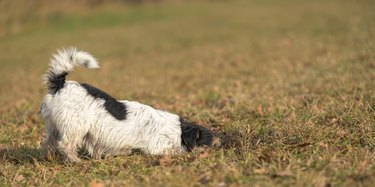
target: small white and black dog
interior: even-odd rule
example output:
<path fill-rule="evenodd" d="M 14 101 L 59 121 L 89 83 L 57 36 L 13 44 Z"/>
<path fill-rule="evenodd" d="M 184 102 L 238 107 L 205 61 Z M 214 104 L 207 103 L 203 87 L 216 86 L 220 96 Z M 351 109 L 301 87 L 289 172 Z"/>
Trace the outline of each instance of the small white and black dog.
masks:
<path fill-rule="evenodd" d="M 48 87 L 48 93 L 44 98 L 41 109 L 42 116 L 45 121 L 47 134 L 42 149 L 47 152 L 59 152 L 68 162 L 79 162 L 80 159 L 77 154 L 78 149 L 82 149 L 91 157 L 98 159 L 111 155 L 125 155 L 130 153 L 135 150 L 148 154 L 162 155 L 167 154 L 177 154 L 191 151 L 194 147 L 201 146 L 211 146 L 214 138 L 213 132 L 201 126 L 186 121 L 177 115 L 155 109 L 149 106 L 141 104 L 137 102 L 124 100 L 118 101 L 106 93 L 88 84 L 80 83 L 73 81 L 66 81 L 65 78 L 75 65 L 79 65 L 89 68 L 100 68 L 95 58 L 88 53 L 83 51 L 77 51 L 76 48 L 67 48 L 54 55 L 50 62 L 48 71 L 45 76 L 45 80 Z"/>

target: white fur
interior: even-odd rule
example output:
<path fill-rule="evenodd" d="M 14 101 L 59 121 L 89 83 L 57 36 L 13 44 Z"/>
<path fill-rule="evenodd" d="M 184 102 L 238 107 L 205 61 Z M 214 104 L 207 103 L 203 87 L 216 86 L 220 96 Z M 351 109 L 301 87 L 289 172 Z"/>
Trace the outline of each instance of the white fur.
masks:
<path fill-rule="evenodd" d="M 126 120 L 119 120 L 112 116 L 103 106 L 105 100 L 92 97 L 80 84 L 74 81 L 66 81 L 63 87 L 56 93 L 49 93 L 44 98 L 41 112 L 46 124 L 47 136 L 43 148 L 48 151 L 58 151 L 64 155 L 68 161 L 75 162 L 81 161 L 77 156 L 77 148 L 83 148 L 91 156 L 98 159 L 110 155 L 120 155 L 127 154 L 136 149 L 149 154 L 176 154 L 184 151 L 181 141 L 181 130 L 179 116 L 152 108 L 152 107 L 135 102 L 125 100 L 121 101 L 127 108 Z M 49 77 L 51 73 L 57 75 L 62 73 L 71 71 L 74 65 L 81 65 L 90 68 L 95 68 L 99 67 L 97 61 L 87 52 L 78 51 L 74 48 L 70 48 L 59 52 L 51 59 L 49 72 L 46 77 Z"/>
<path fill-rule="evenodd" d="M 60 50 L 59 49 L 57 54 L 53 55 L 53 57 L 50 61 L 50 68 L 49 70 L 56 74 L 59 74 L 65 71 L 69 71 L 68 72 L 72 71 L 74 65 L 80 65 L 89 68 L 99 68 L 99 64 L 93 56 L 87 52 L 83 51 L 77 51 L 76 47 L 72 47 L 66 49 Z"/>

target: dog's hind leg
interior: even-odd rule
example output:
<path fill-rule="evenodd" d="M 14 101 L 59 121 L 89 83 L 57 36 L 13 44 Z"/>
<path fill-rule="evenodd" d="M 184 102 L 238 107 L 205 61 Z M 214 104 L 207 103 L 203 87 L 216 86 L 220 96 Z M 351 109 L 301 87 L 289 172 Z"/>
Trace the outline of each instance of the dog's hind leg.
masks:
<path fill-rule="evenodd" d="M 53 123 L 49 122 L 51 121 L 46 121 L 46 131 L 47 133 L 46 138 L 44 141 L 42 145 L 42 152 L 47 156 L 56 152 L 58 137 L 59 139 L 59 135 L 57 130 Z"/>
<path fill-rule="evenodd" d="M 79 125 L 75 124 L 76 126 L 81 128 L 72 128 L 72 125 L 73 126 L 71 122 L 67 122 L 66 124 L 60 124 L 59 135 L 60 135 L 57 144 L 57 148 L 60 153 L 65 157 L 66 161 L 71 162 L 80 162 L 80 160 L 78 156 L 77 155 L 77 150 L 82 146 L 84 138 L 87 133 L 88 129 L 87 126 L 83 125 Z"/>
<path fill-rule="evenodd" d="M 69 140 L 69 138 L 63 137 L 58 141 L 57 146 L 57 147 L 60 153 L 64 156 L 66 161 L 71 162 L 80 162 L 80 160 L 78 156 L 77 155 L 77 148 L 78 148 L 80 143 L 79 141 Z"/>

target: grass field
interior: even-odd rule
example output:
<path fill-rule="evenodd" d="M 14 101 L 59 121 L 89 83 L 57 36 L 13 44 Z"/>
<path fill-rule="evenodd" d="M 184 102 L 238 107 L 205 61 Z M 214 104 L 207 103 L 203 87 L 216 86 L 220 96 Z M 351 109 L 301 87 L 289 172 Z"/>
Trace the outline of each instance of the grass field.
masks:
<path fill-rule="evenodd" d="M 160 2 L 134 6 L 123 5 L 119 6 L 108 5 L 91 8 L 55 9 L 38 14 L 33 12 L 15 18 L 1 31 L 0 46 L 0 186 L 78 186 L 126 185 L 131 186 L 291 186 L 372 186 L 375 179 L 375 1 L 363 0 L 355 1 L 345 0 L 317 1 L 235 0 L 222 1 Z M 79 164 L 64 164 L 58 159 L 43 160 L 39 148 L 45 134 L 44 125 L 39 112 L 42 97 L 47 93 L 40 76 L 46 71 L 49 58 L 56 49 L 72 45 L 90 52 L 99 59 L 102 68 L 97 70 L 78 68 L 69 75 L 69 79 L 90 83 L 118 98 L 138 101 L 165 110 L 176 113 L 219 132 L 223 146 L 211 149 L 200 149 L 186 155 L 169 157 L 153 156 L 138 154 L 101 160 L 87 160 Z"/>

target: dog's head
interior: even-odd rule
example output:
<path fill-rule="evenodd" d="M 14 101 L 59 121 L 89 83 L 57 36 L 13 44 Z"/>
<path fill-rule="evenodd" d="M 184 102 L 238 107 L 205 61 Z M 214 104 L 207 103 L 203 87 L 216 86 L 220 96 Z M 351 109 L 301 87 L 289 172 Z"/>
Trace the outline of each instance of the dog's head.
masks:
<path fill-rule="evenodd" d="M 207 146 L 211 146 L 214 138 L 214 133 L 210 130 L 204 127 L 197 125 L 198 124 L 189 123 L 185 121 L 181 121 L 181 125 L 182 135 L 181 133 L 182 144 L 186 149 L 186 150 L 190 152 L 191 151 L 196 147 Z"/>

